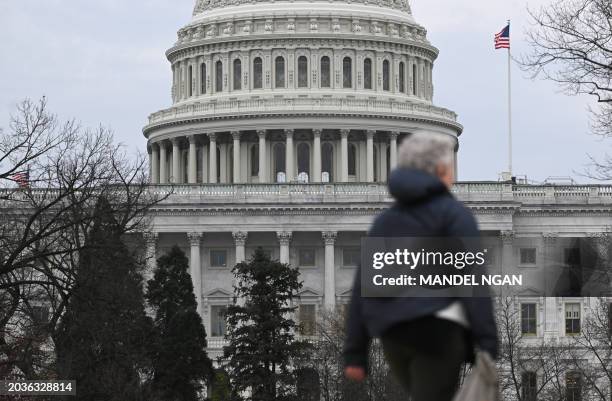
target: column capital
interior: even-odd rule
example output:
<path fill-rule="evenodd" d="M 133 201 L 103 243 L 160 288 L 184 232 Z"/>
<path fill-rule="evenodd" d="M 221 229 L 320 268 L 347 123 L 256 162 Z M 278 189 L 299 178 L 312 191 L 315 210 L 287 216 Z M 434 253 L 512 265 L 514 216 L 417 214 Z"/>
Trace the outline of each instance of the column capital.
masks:
<path fill-rule="evenodd" d="M 347 138 L 350 132 L 350 130 L 348 129 L 341 129 L 340 132 L 341 137 L 343 138 Z"/>
<path fill-rule="evenodd" d="M 505 244 L 512 244 L 513 241 L 515 236 L 515 232 L 511 230 L 502 230 L 499 235 L 504 245 Z"/>
<path fill-rule="evenodd" d="M 216 141 L 217 136 L 215 132 L 210 132 L 206 134 L 209 138 L 210 141 Z"/>
<path fill-rule="evenodd" d="M 189 242 L 191 246 L 199 246 L 203 237 L 203 233 L 199 232 L 188 232 L 187 235 Z"/>
<path fill-rule="evenodd" d="M 391 131 L 389 135 L 391 139 L 397 139 L 400 133 L 400 131 Z"/>
<path fill-rule="evenodd" d="M 191 134 L 189 135 L 188 136 L 188 140 L 190 144 L 197 144 L 197 135 L 195 134 Z"/>
<path fill-rule="evenodd" d="M 335 231 L 326 231 L 322 232 L 322 237 L 325 244 L 326 245 L 334 245 L 335 242 L 337 237 L 337 232 Z"/>
<path fill-rule="evenodd" d="M 237 231 L 232 233 L 233 238 L 236 246 L 243 246 L 245 245 L 248 234 L 247 232 Z"/>
<path fill-rule="evenodd" d="M 376 130 L 367 130 L 366 133 L 366 135 L 368 139 L 372 139 L 374 136 L 376 132 Z"/>
<path fill-rule="evenodd" d="M 543 232 L 542 235 L 544 242 L 547 245 L 554 245 L 556 242 L 559 236 L 559 234 L 555 232 Z"/>
<path fill-rule="evenodd" d="M 171 142 L 173 146 L 179 146 L 180 144 L 180 138 L 178 137 L 173 137 L 175 138 L 171 138 Z"/>
<path fill-rule="evenodd" d="M 259 129 L 261 130 L 257 130 L 257 134 L 260 139 L 265 138 L 266 134 L 267 131 L 264 129 Z"/>
<path fill-rule="evenodd" d="M 153 152 L 154 149 L 155 150 L 159 150 L 159 143 L 157 142 L 152 142 L 151 141 L 150 146 Z"/>
<path fill-rule="evenodd" d="M 231 133 L 233 140 L 240 140 L 241 134 L 241 132 L 239 131 L 231 131 Z"/>
<path fill-rule="evenodd" d="M 146 243 L 150 245 L 152 244 L 156 244 L 156 243 L 158 239 L 158 233 L 156 232 L 144 232 L 143 235 L 143 237 Z"/>
<path fill-rule="evenodd" d="M 285 129 L 284 132 L 285 136 L 288 137 L 292 137 L 294 133 L 294 129 Z"/>
<path fill-rule="evenodd" d="M 313 129 L 312 131 L 314 136 L 316 137 L 320 137 L 322 133 L 322 129 Z"/>
<path fill-rule="evenodd" d="M 278 240 L 281 245 L 287 245 L 291 242 L 292 236 L 292 232 L 288 231 L 279 231 L 278 230 L 277 235 Z"/>

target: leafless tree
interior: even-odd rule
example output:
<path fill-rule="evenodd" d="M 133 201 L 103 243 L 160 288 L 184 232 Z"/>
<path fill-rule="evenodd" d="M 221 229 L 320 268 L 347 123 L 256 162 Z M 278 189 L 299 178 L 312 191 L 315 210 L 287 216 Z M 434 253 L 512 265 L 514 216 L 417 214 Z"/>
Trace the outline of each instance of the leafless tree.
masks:
<path fill-rule="evenodd" d="M 36 103 L 27 100 L 18 105 L 16 114 L 12 116 L 9 130 L 0 132 L 0 377 L 17 371 L 25 377 L 34 377 L 41 372 L 39 364 L 44 365 L 46 361 L 38 360 L 33 349 L 52 345 L 43 341 L 51 337 L 72 292 L 79 255 L 83 249 L 93 220 L 93 210 L 98 199 L 106 198 L 112 206 L 112 212 L 125 237 L 146 230 L 148 211 L 163 199 L 149 192 L 146 158 L 141 155 L 129 156 L 123 147 L 114 143 L 112 132 L 105 128 L 84 129 L 74 120 L 60 123 L 56 116 L 48 112 L 46 98 Z M 46 307 L 49 315 L 40 323 L 40 306 Z M 32 325 L 37 326 L 35 331 L 28 329 Z"/>
<path fill-rule="evenodd" d="M 520 61 L 525 70 L 530 71 L 534 77 L 540 76 L 559 84 L 565 92 L 572 95 L 583 94 L 590 95 L 596 99 L 597 105 L 591 108 L 592 124 L 593 133 L 606 137 L 612 136 L 612 0 L 559 0 L 535 10 L 529 10 L 532 23 L 526 35 L 532 51 L 522 57 Z M 612 178 L 612 157 L 607 157 L 602 161 L 594 161 L 594 178 L 608 179 Z"/>

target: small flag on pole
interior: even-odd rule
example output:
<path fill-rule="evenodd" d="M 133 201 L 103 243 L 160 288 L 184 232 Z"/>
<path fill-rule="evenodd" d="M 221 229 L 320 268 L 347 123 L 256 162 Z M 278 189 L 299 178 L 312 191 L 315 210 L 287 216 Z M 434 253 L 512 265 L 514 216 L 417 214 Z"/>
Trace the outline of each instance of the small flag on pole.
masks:
<path fill-rule="evenodd" d="M 19 186 L 21 188 L 28 188 L 29 186 L 29 173 L 27 172 L 18 172 L 13 175 L 12 178 Z"/>
<path fill-rule="evenodd" d="M 495 35 L 495 49 L 510 49 L 510 25 L 508 24 L 503 30 Z"/>

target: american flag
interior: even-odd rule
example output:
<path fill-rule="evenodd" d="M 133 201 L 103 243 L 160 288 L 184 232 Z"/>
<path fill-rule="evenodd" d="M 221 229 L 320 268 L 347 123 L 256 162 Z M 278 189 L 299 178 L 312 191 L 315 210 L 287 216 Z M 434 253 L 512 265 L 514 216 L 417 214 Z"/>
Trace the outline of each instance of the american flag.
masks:
<path fill-rule="evenodd" d="M 13 175 L 12 178 L 19 186 L 21 188 L 28 188 L 29 186 L 29 173 L 27 172 L 18 172 Z"/>
<path fill-rule="evenodd" d="M 508 24 L 503 30 L 495 35 L 495 49 L 510 49 L 510 25 Z"/>

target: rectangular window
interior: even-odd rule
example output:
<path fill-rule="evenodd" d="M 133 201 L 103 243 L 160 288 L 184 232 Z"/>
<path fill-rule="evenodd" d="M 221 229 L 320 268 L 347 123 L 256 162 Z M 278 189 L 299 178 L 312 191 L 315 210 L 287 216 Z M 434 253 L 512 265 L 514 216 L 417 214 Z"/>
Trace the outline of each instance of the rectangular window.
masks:
<path fill-rule="evenodd" d="M 210 266 L 213 267 L 227 267 L 227 250 L 211 250 L 210 253 Z"/>
<path fill-rule="evenodd" d="M 221 337 L 226 334 L 227 324 L 226 320 L 227 310 L 227 305 L 212 305 L 211 308 L 211 336 L 216 337 Z"/>
<path fill-rule="evenodd" d="M 521 306 L 521 333 L 524 335 L 537 335 L 537 326 L 536 307 L 536 303 L 522 303 Z"/>
<path fill-rule="evenodd" d="M 346 248 L 344 249 L 343 250 L 343 266 L 351 267 L 355 267 L 359 265 L 360 259 L 360 249 L 358 248 Z"/>
<path fill-rule="evenodd" d="M 522 393 L 522 397 L 523 401 L 537 401 L 537 377 L 536 372 L 528 371 L 523 372 L 521 377 Z"/>
<path fill-rule="evenodd" d="M 565 317 L 566 335 L 575 335 L 580 334 L 581 330 L 581 317 L 580 310 L 581 306 L 580 303 L 565 303 Z"/>
<path fill-rule="evenodd" d="M 299 319 L 298 328 L 299 334 L 305 336 L 311 336 L 315 335 L 316 329 L 316 305 L 300 305 L 298 309 L 298 315 Z"/>
<path fill-rule="evenodd" d="M 310 267 L 315 266 L 315 258 L 316 252 L 314 248 L 303 248 L 299 250 L 299 266 Z"/>
<path fill-rule="evenodd" d="M 520 251 L 520 264 L 523 265 L 535 265 L 536 263 L 536 248 L 521 248 Z"/>
<path fill-rule="evenodd" d="M 582 401 L 582 389 L 581 376 L 579 372 L 570 371 L 566 373 L 566 396 L 565 401 Z"/>

